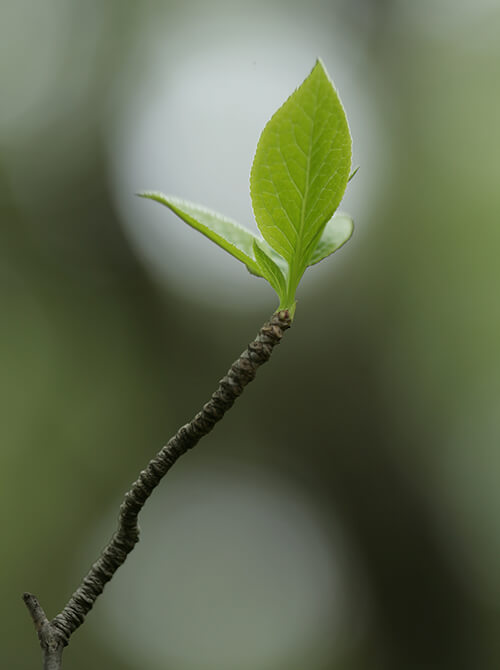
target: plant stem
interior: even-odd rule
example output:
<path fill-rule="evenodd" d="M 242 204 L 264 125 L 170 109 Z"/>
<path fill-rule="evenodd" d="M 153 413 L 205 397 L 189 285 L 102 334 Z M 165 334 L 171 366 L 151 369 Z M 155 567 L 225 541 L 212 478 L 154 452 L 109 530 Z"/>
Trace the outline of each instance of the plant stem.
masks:
<path fill-rule="evenodd" d="M 198 443 L 201 438 L 210 432 L 243 391 L 244 387 L 255 378 L 258 367 L 269 360 L 274 347 L 279 343 L 285 330 L 290 327 L 291 321 L 289 310 L 283 310 L 274 314 L 270 320 L 262 326 L 256 338 L 233 364 L 209 400 L 190 422 L 181 427 L 178 431 L 148 464 L 125 495 L 119 511 L 118 527 L 108 544 L 63 609 L 52 621 L 48 620 L 36 597 L 28 593 L 24 594 L 23 598 L 35 624 L 44 656 L 44 670 L 60 670 L 62 663 L 62 652 L 74 631 L 82 624 L 97 598 L 139 540 L 138 515 L 151 493 L 179 457 Z"/>

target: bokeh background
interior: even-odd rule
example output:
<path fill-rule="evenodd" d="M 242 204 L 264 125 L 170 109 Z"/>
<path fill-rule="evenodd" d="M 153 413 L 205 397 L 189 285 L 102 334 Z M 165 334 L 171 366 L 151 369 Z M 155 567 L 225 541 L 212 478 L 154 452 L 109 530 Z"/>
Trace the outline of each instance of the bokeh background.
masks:
<path fill-rule="evenodd" d="M 159 189 L 199 202 L 253 227 L 247 181 L 254 150 L 264 123 L 322 57 L 340 93 L 351 124 L 357 173 L 342 204 L 356 222 L 354 239 L 331 259 L 308 271 L 301 286 L 295 324 L 274 357 L 223 422 L 169 474 L 142 514 L 142 540 L 65 651 L 65 667 L 117 670 L 490 670 L 500 665 L 499 305 L 500 6 L 493 0 L 285 0 L 140 0 L 3 0 L 0 11 L 0 499 L 2 531 L 0 559 L 0 657 L 2 668 L 41 668 L 39 647 L 20 595 L 27 589 L 37 594 L 49 615 L 56 615 L 113 531 L 120 498 L 143 464 L 206 400 L 220 377 L 276 306 L 273 291 L 158 205 L 133 196 L 140 189 Z"/>

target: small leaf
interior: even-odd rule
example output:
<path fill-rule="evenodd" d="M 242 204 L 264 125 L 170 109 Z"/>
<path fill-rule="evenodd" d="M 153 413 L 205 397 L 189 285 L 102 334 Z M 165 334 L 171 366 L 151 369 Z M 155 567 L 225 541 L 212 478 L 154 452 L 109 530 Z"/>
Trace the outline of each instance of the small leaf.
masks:
<path fill-rule="evenodd" d="M 274 262 L 278 266 L 285 278 L 288 274 L 288 262 L 269 245 L 266 241 L 262 239 L 258 239 L 259 246 Z"/>
<path fill-rule="evenodd" d="M 264 238 L 273 249 L 287 260 L 290 267 L 288 279 L 288 300 L 292 305 L 298 283 L 321 237 L 324 228 L 339 205 L 349 178 L 351 162 L 351 139 L 344 111 L 334 88 L 321 62 L 318 60 L 310 75 L 268 122 L 260 138 L 251 172 L 251 197 L 257 224 Z"/>
<path fill-rule="evenodd" d="M 286 298 L 286 281 L 280 268 L 266 252 L 264 249 L 261 241 L 254 240 L 253 249 L 256 260 L 259 265 L 263 277 L 269 282 L 280 298 L 280 303 Z M 279 310 L 283 306 L 280 304 Z"/>
<path fill-rule="evenodd" d="M 352 172 L 349 177 L 348 179 L 348 183 L 353 179 L 359 170 L 360 168 L 360 166 L 357 166 Z"/>
<path fill-rule="evenodd" d="M 309 266 L 314 265 L 333 253 L 346 243 L 352 235 L 354 227 L 353 221 L 348 215 L 342 214 L 337 214 L 328 222 L 318 243 L 308 263 Z"/>
<path fill-rule="evenodd" d="M 139 196 L 159 202 L 167 207 L 189 225 L 200 232 L 247 266 L 250 272 L 258 276 L 263 276 L 259 266 L 253 258 L 253 243 L 256 238 L 251 232 L 230 219 L 203 207 L 172 196 L 166 195 L 156 192 L 141 192 Z"/>

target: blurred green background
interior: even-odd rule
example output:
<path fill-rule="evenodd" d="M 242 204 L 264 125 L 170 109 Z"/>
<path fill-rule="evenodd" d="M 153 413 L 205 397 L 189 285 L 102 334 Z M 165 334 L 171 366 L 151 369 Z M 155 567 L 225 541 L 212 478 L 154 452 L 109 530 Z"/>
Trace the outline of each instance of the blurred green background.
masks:
<path fill-rule="evenodd" d="M 498 400 L 500 395 L 499 302 L 500 8 L 493 0 L 332 0 L 289 1 L 91 0 L 3 0 L 0 11 L 0 435 L 1 447 L 0 660 L 3 668 L 41 668 L 39 647 L 20 595 L 27 589 L 37 594 L 50 616 L 57 614 L 112 532 L 121 496 L 149 457 L 205 402 L 220 377 L 276 306 L 272 291 L 158 205 L 133 198 L 134 191 L 156 188 L 206 205 L 253 226 L 247 181 L 254 150 L 264 123 L 322 57 L 338 89 L 350 121 L 358 171 L 341 206 L 355 217 L 354 239 L 333 258 L 308 272 L 301 287 L 295 322 L 275 356 L 220 426 L 176 466 L 142 513 L 142 540 L 65 651 L 65 667 L 117 670 L 331 670 L 494 669 L 500 665 L 500 516 Z"/>

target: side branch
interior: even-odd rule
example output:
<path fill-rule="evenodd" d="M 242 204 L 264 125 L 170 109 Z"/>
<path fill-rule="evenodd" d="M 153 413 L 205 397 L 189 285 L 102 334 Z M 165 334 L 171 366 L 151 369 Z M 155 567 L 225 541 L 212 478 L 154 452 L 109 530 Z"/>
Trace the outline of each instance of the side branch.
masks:
<path fill-rule="evenodd" d="M 197 444 L 202 437 L 210 432 L 216 423 L 222 419 L 226 411 L 231 407 L 246 385 L 255 378 L 258 367 L 269 360 L 273 349 L 280 341 L 285 330 L 289 328 L 291 323 L 289 312 L 285 309 L 275 314 L 260 330 L 256 338 L 233 364 L 224 378 L 220 380 L 218 388 L 196 416 L 179 430 L 149 463 L 126 494 L 120 508 L 118 527 L 110 541 L 61 612 L 49 623 L 35 596 L 25 595 L 25 600 L 40 635 L 40 628 L 48 628 L 61 647 L 67 645 L 72 634 L 82 623 L 106 584 L 122 564 L 139 539 L 138 515 L 144 504 L 160 481 L 180 456 Z M 32 598 L 36 605 L 30 606 L 26 601 L 26 597 Z M 60 666 L 46 666 L 46 670 L 59 668 Z"/>
<path fill-rule="evenodd" d="M 35 596 L 29 593 L 24 593 L 23 599 L 33 620 L 39 639 L 43 654 L 43 666 L 44 670 L 60 670 L 62 662 L 62 653 L 65 645 L 59 634 L 57 629 L 49 622 L 43 609 Z"/>

